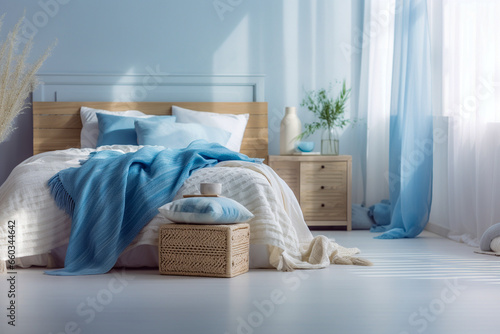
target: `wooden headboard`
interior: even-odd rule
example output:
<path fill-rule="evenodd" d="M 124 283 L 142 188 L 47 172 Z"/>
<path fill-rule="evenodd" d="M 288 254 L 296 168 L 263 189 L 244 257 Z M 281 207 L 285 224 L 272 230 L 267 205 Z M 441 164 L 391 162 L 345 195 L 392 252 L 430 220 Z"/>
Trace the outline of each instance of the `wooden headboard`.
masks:
<path fill-rule="evenodd" d="M 254 157 L 266 159 L 268 154 L 268 129 L 267 102 L 144 102 L 33 102 L 33 153 L 36 154 L 48 151 L 80 147 L 80 134 L 82 126 L 79 113 L 80 107 L 85 106 L 92 108 L 114 111 L 132 110 L 139 110 L 147 114 L 158 115 L 171 115 L 171 109 L 172 105 L 194 110 L 233 114 L 250 114 L 248 124 L 244 136 L 241 149 L 241 153 Z"/>

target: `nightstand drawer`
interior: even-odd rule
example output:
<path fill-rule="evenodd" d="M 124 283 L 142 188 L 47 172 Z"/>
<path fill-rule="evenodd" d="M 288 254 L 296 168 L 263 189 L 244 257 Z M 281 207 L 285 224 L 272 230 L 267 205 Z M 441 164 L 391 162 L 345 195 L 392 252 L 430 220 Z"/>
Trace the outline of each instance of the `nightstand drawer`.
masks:
<path fill-rule="evenodd" d="M 345 197 L 345 193 L 333 192 L 328 192 L 324 194 L 319 194 L 315 192 L 301 192 L 301 199 L 300 204 L 306 221 L 327 220 L 347 220 L 347 202 Z"/>
<path fill-rule="evenodd" d="M 347 183 L 344 179 L 337 181 L 327 181 L 329 180 L 323 181 L 323 180 L 312 182 L 305 183 L 301 185 L 301 191 L 314 191 L 320 194 L 325 194 L 334 192 L 341 193 L 345 194 L 347 187 Z"/>
<path fill-rule="evenodd" d="M 304 172 L 311 173 L 320 177 L 325 175 L 334 174 L 345 174 L 347 169 L 347 162 L 303 162 L 301 167 Z"/>
<path fill-rule="evenodd" d="M 315 162 L 307 162 L 301 164 L 301 181 L 302 185 L 312 184 L 322 186 L 333 185 L 337 185 L 342 184 L 344 187 L 347 186 L 347 163 L 343 162 L 326 162 L 321 163 Z M 345 191 L 345 188 L 342 189 Z"/>

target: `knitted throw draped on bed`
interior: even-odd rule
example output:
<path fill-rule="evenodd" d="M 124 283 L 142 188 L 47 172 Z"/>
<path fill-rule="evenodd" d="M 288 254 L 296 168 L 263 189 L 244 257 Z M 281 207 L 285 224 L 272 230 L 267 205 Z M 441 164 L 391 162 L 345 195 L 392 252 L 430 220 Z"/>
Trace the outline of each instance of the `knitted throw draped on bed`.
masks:
<path fill-rule="evenodd" d="M 164 149 L 157 147 L 145 147 L 134 153 L 122 153 L 115 151 L 92 152 L 89 159 L 83 162 L 81 167 L 69 168 L 58 173 L 49 180 L 50 190 L 58 205 L 72 217 L 72 224 L 69 244 L 65 260 L 65 268 L 45 272 L 51 275 L 82 275 L 106 273 L 113 267 L 122 251 L 129 245 L 140 231 L 158 212 L 159 207 L 171 201 L 186 179 L 197 169 L 212 166 L 221 161 L 236 160 L 259 162 L 261 159 L 252 159 L 242 154 L 231 151 L 217 144 L 212 144 L 202 141 L 195 141 L 185 149 L 178 150 Z"/>

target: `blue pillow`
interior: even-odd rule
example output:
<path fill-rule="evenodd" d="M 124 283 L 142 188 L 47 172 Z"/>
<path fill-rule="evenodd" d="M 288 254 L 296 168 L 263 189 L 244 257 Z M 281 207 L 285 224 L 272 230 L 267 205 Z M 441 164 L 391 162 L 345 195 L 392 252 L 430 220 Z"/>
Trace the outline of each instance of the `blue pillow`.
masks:
<path fill-rule="evenodd" d="M 237 202 L 231 199 L 223 197 L 192 197 L 178 200 L 169 203 L 159 208 L 160 214 L 171 221 L 179 223 L 215 224 L 241 223 L 246 222 L 255 216 L 243 206 Z"/>
<path fill-rule="evenodd" d="M 203 139 L 210 143 L 217 143 L 224 146 L 226 145 L 231 135 L 231 133 L 221 129 L 193 123 L 175 123 L 161 120 L 160 121 L 145 119 L 139 119 L 135 121 L 135 128 L 139 145 L 157 145 L 175 149 L 185 148 L 192 142 L 196 140 Z"/>
<path fill-rule="evenodd" d="M 119 116 L 100 113 L 96 113 L 98 120 L 99 134 L 97 142 L 97 146 L 108 145 L 137 145 L 137 136 L 135 130 L 134 121 L 141 119 L 151 119 L 174 123 L 176 118 L 173 116 L 162 116 L 140 117 Z"/>

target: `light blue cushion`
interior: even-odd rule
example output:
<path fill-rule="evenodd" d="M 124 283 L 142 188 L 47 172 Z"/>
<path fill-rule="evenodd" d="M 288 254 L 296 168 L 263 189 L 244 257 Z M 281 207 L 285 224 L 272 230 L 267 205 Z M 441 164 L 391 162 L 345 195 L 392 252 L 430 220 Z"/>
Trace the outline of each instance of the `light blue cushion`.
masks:
<path fill-rule="evenodd" d="M 98 124 L 99 130 L 99 134 L 97 142 L 97 146 L 108 145 L 137 145 L 137 137 L 134 125 L 134 121 L 142 119 L 162 120 L 164 122 L 168 122 L 175 123 L 175 116 L 159 116 L 133 117 L 112 115 L 100 113 L 97 113 Z"/>
<path fill-rule="evenodd" d="M 369 230 L 375 223 L 372 219 L 369 214 L 369 209 L 361 205 L 357 204 L 352 204 L 352 220 L 351 218 L 352 224 L 352 229 L 355 230 Z"/>
<path fill-rule="evenodd" d="M 179 223 L 215 224 L 242 223 L 251 219 L 255 216 L 243 206 L 237 202 L 231 199 L 223 197 L 192 197 L 174 201 L 159 208 L 160 214 L 171 221 Z"/>
<path fill-rule="evenodd" d="M 193 123 L 174 123 L 161 120 L 160 121 L 145 119 L 140 119 L 135 121 L 135 128 L 139 145 L 157 145 L 175 149 L 185 148 L 192 142 L 196 140 L 203 139 L 210 143 L 217 143 L 224 146 L 229 140 L 231 133 L 221 129 Z"/>

